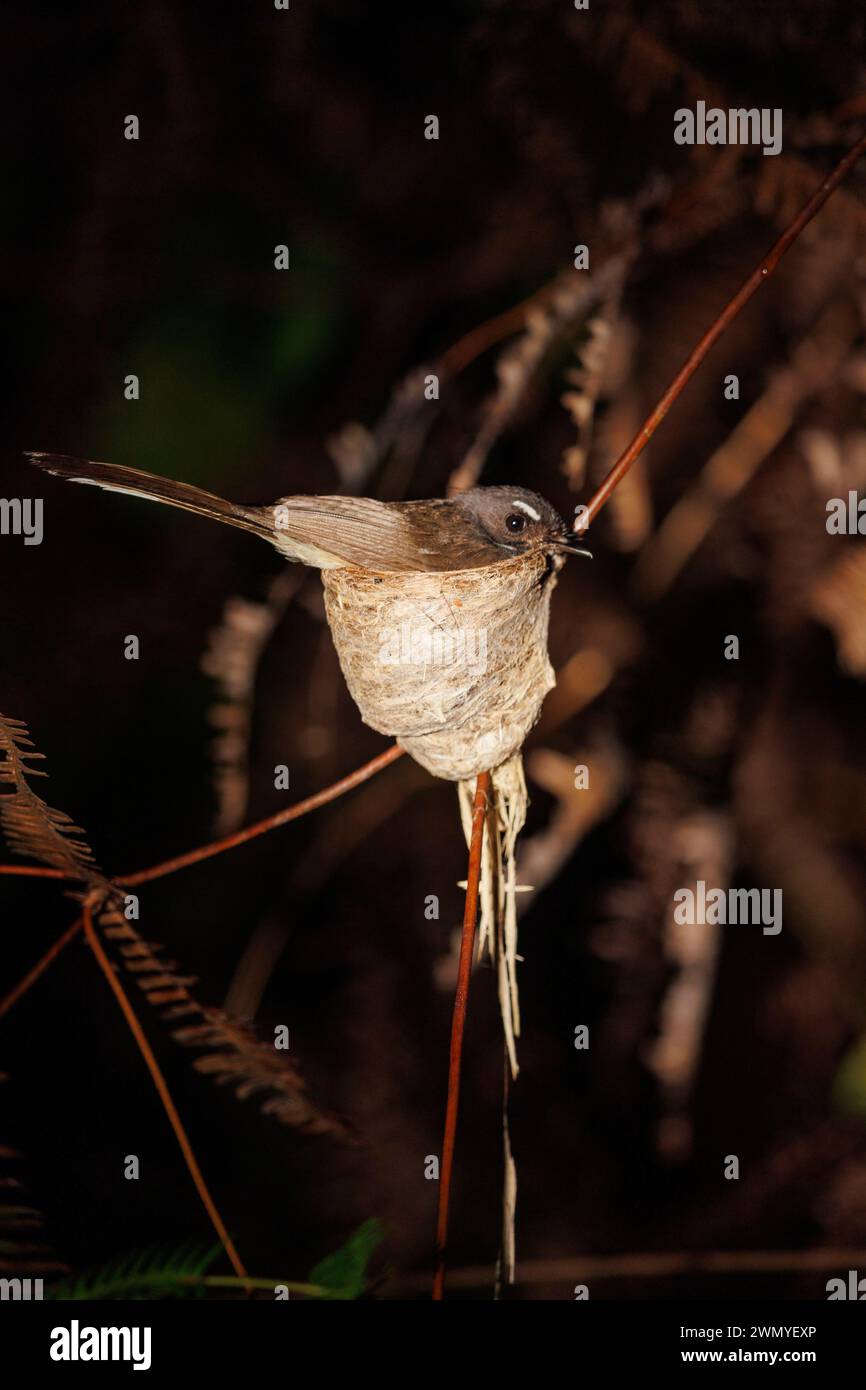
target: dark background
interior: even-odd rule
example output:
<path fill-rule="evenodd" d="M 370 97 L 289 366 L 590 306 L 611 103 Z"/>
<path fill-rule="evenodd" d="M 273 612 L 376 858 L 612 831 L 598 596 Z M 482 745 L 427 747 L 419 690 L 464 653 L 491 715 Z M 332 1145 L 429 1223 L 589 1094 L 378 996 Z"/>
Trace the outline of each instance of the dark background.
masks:
<path fill-rule="evenodd" d="M 601 266 L 626 215 L 644 247 L 621 296 L 587 469 L 596 482 L 719 308 L 853 137 L 865 111 L 862 6 L 798 4 L 460 4 L 373 7 L 330 2 L 206 7 L 148 1 L 132 6 L 12 6 L 3 23 L 5 241 L 1 301 L 7 353 L 2 495 L 45 498 L 44 544 L 0 538 L 2 710 L 28 722 L 51 774 L 47 798 L 76 818 L 106 872 L 134 869 L 212 838 L 218 810 L 212 778 L 214 682 L 200 662 L 230 596 L 264 601 L 282 562 L 251 538 L 196 518 L 32 475 L 19 451 L 45 449 L 132 464 L 250 503 L 347 486 L 332 442 L 349 421 L 374 431 L 405 375 L 568 271 L 576 242 Z M 593 533 L 594 564 L 571 563 L 553 598 L 551 656 L 562 680 L 528 745 L 531 850 L 563 854 L 521 922 L 522 1072 L 510 1106 L 519 1182 L 518 1257 L 534 1261 L 629 1252 L 866 1246 L 864 840 L 864 571 L 839 569 L 859 544 L 825 534 L 825 499 L 864 485 L 864 169 L 858 170 L 717 348 Z M 430 1266 L 437 1192 L 423 1161 L 440 1150 L 453 979 L 446 960 L 461 913 L 465 856 L 454 789 L 404 760 L 348 799 L 231 853 L 142 890 L 142 931 L 198 977 L 201 999 L 245 1007 L 237 966 L 278 941 L 255 1011 L 264 1038 L 284 1022 L 313 1100 L 353 1123 L 361 1145 L 293 1133 L 198 1075 L 144 1003 L 140 1010 L 220 1205 L 252 1272 L 297 1279 L 369 1216 L 386 1227 L 384 1297 L 422 1295 Z M 209 1229 L 134 1044 L 85 947 L 75 943 L 3 1024 L 4 1132 L 55 1253 L 77 1271 L 154 1242 L 209 1241 Z M 344 688 L 322 614 L 319 576 L 306 572 L 256 666 L 244 824 L 329 784 L 387 745 L 361 721 Z M 681 970 L 663 923 L 692 851 L 698 864 L 730 863 L 726 883 L 783 888 L 786 924 L 777 938 L 748 927 L 723 929 L 717 977 L 703 965 L 707 1023 L 690 1047 L 686 1084 L 672 1091 L 649 1062 L 654 1039 L 674 1041 L 665 1007 Z M 501 1044 L 493 978 L 483 969 L 473 982 L 452 1224 L 454 1266 L 493 1266 L 499 1233 Z M 438 497 L 487 415 L 501 342 L 444 380 L 438 404 L 402 403 L 356 490 L 386 497 Z M 590 487 L 563 472 L 576 427 L 560 400 L 587 340 L 581 320 L 526 378 L 482 475 L 537 488 L 567 515 Z M 652 593 L 659 523 L 766 393 L 777 430 L 664 592 Z M 675 146 L 673 111 L 696 102 L 784 108 L 784 154 Z M 824 1297 L 825 1273 L 590 1280 L 593 1298 Z M 53 884 L 3 881 L 3 976 L 11 986 L 75 911 Z M 537 1270 L 513 1296 L 567 1298 L 581 1274 Z M 581 820 L 565 770 L 587 761 L 597 797 Z M 291 792 L 274 791 L 274 764 L 289 765 Z M 121 1177 L 127 1153 L 142 1159 L 138 1184 Z M 274 271 L 275 244 L 291 247 L 291 271 Z M 141 400 L 123 400 L 126 374 L 140 376 Z M 723 1179 L 725 1155 L 740 1156 L 740 1181 Z M 588 1054 L 571 1045 L 579 1023 L 591 1027 Z M 122 138 L 127 113 L 140 116 L 141 139 Z M 740 636 L 740 661 L 723 659 L 726 635 Z M 141 660 L 122 657 L 128 633 L 140 636 Z M 728 479 L 751 447 L 736 436 Z M 740 400 L 723 397 L 728 372 L 740 376 Z M 424 919 L 426 895 L 440 896 L 440 920 Z M 355 433 L 339 455 L 364 464 Z M 440 118 L 438 142 L 423 137 L 428 113 Z"/>

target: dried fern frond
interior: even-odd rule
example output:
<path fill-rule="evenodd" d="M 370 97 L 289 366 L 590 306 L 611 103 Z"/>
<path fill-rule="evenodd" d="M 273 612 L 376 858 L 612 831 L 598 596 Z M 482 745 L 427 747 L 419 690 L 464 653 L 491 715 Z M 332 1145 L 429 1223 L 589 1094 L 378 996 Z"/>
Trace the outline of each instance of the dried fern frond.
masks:
<path fill-rule="evenodd" d="M 381 417 L 372 430 L 357 421 L 349 422 L 326 441 L 326 447 L 337 468 L 342 490 L 356 495 L 401 439 L 419 436 L 419 442 L 430 428 L 435 412 L 430 410 L 430 401 L 425 395 L 425 385 L 429 374 L 448 375 L 439 364 L 421 365 L 413 368 L 397 382 Z"/>
<path fill-rule="evenodd" d="M 64 1272 L 68 1267 L 58 1259 L 41 1234 L 45 1222 L 42 1213 L 26 1199 L 25 1188 L 16 1170 L 21 1156 L 12 1148 L 0 1142 L 0 1272 L 6 1277 L 29 1278 Z M 8 1078 L 0 1073 L 0 1082 L 5 1082 Z"/>
<path fill-rule="evenodd" d="M 208 1050 L 194 1062 L 194 1067 L 220 1084 L 233 1085 L 240 1100 L 256 1095 L 262 1096 L 262 1113 L 272 1115 L 287 1126 L 311 1133 L 330 1133 L 348 1137 L 345 1127 L 313 1107 L 304 1093 L 304 1083 L 295 1067 L 271 1045 L 259 1040 L 248 1025 L 214 1008 L 202 1008 L 204 1022 L 177 1030 L 173 1036 L 183 1045 Z"/>
<path fill-rule="evenodd" d="M 816 179 L 816 167 L 795 155 L 783 153 L 778 158 L 762 160 L 755 183 L 755 208 L 759 214 L 773 218 L 780 227 L 786 225 L 796 213 L 814 188 Z M 856 243 L 861 242 L 866 226 L 866 217 L 860 196 L 845 188 L 841 188 L 827 205 L 826 214 L 818 225 L 805 229 L 802 244 L 832 235 L 844 236 Z"/>
<path fill-rule="evenodd" d="M 572 25 L 572 36 L 592 62 L 609 76 L 631 115 L 642 116 L 646 114 L 654 100 L 676 90 L 688 102 L 704 99 L 709 107 L 735 105 L 721 85 L 685 58 L 664 40 L 628 15 L 612 12 L 590 28 L 578 22 Z"/>
<path fill-rule="evenodd" d="M 220 1012 L 199 1004 L 189 990 L 195 977 L 178 975 L 174 963 L 164 963 L 117 909 L 121 890 L 99 871 L 81 830 L 65 814 L 48 806 L 29 788 L 27 777 L 47 775 L 30 765 L 44 756 L 34 751 L 25 723 L 0 716 L 0 779 L 14 788 L 0 797 L 0 823 L 14 851 L 37 859 L 84 883 L 88 897 L 95 894 L 105 907 L 98 919 L 107 939 L 118 941 L 125 968 L 135 975 L 149 1003 L 164 1009 L 163 1018 L 197 1016 L 195 1024 L 174 1034 L 181 1043 L 209 1049 L 194 1064 L 198 1070 L 215 1076 L 219 1082 L 233 1082 L 240 1099 L 255 1094 L 264 1096 L 263 1110 L 289 1126 L 312 1133 L 330 1133 L 348 1139 L 347 1127 L 316 1109 L 304 1095 L 304 1084 L 293 1064 Z"/>
<path fill-rule="evenodd" d="M 219 731 L 212 744 L 213 784 L 218 806 L 213 832 L 220 836 L 230 833 L 241 826 L 248 800 L 249 788 L 249 754 L 255 681 L 262 656 L 273 633 L 304 581 L 304 571 L 296 574 L 288 568 L 272 581 L 264 601 L 258 603 L 235 595 L 226 600 L 221 621 L 209 634 L 208 646 L 201 660 L 201 669 L 217 682 L 221 698 L 209 710 L 209 721 Z"/>
<path fill-rule="evenodd" d="M 640 119 L 665 100 L 689 107 L 699 101 L 724 110 L 752 105 L 752 99 L 740 91 L 734 91 L 686 58 L 669 40 L 652 31 L 647 23 L 614 11 L 589 27 L 575 17 L 570 34 L 591 64 L 604 73 L 632 116 Z M 805 159 L 788 151 L 793 145 L 805 149 L 825 141 L 832 145 L 846 145 L 845 112 L 817 114 L 788 123 L 786 112 L 785 137 L 786 149 L 775 158 L 758 160 L 755 176 L 747 179 L 756 212 L 786 226 L 815 187 L 816 171 Z M 824 236 L 830 232 L 862 238 L 866 215 L 857 194 L 842 188 L 829 204 L 821 226 L 807 229 L 806 238 Z M 749 156 L 749 146 L 728 146 L 723 152 L 713 146 L 697 144 L 687 147 L 688 158 L 700 169 L 721 167 L 723 180 L 731 186 L 743 179 L 743 166 Z"/>
<path fill-rule="evenodd" d="M 633 590 L 643 602 L 656 602 L 670 588 L 694 553 L 698 550 L 724 511 L 753 478 L 768 457 L 787 435 L 805 403 L 831 385 L 844 368 L 858 331 L 849 300 L 842 295 L 829 303 L 812 332 L 797 345 L 789 362 L 774 372 L 767 386 L 704 465 L 695 482 L 685 490 L 641 552 L 631 578 Z"/>
<path fill-rule="evenodd" d="M 564 454 L 563 471 L 573 489 L 579 489 L 584 483 L 595 411 L 607 363 L 613 322 L 618 312 L 618 296 L 608 300 L 597 315 L 588 321 L 586 339 L 576 348 L 577 366 L 566 370 L 565 377 L 570 389 L 561 396 L 560 402 L 570 415 L 576 428 L 577 440 Z"/>
<path fill-rule="evenodd" d="M 684 1159 L 691 1151 L 693 1140 L 693 1096 L 706 1038 L 706 1031 L 715 988 L 723 935 L 719 925 L 707 924 L 700 932 L 678 923 L 672 902 L 665 916 L 663 928 L 663 948 L 670 971 L 659 1007 L 658 1032 L 645 1051 L 646 1064 L 659 1085 L 661 1113 L 657 1141 L 661 1155 L 669 1159 Z M 702 880 L 726 890 L 730 882 L 733 854 L 733 833 L 727 818 L 698 805 L 691 814 L 685 814 L 675 825 L 672 849 L 683 882 Z"/>
<path fill-rule="evenodd" d="M 130 922 L 117 909 L 109 908 L 99 917 L 99 925 L 106 939 L 118 948 L 125 969 L 134 976 L 148 1002 L 160 1010 L 163 1021 L 187 1020 L 171 1034 L 181 1045 L 205 1050 L 193 1063 L 195 1069 L 223 1084 L 232 1084 L 237 1098 L 260 1097 L 262 1111 L 289 1127 L 310 1134 L 328 1134 L 350 1143 L 353 1138 L 345 1124 L 315 1107 L 305 1093 L 305 1084 L 295 1065 L 282 1052 L 258 1039 L 250 1028 L 217 1009 L 199 1003 L 190 990 L 196 978 L 177 974 L 177 963 L 161 959 L 158 948 L 143 940 Z"/>
<path fill-rule="evenodd" d="M 812 614 L 832 630 L 836 643 L 839 666 L 848 673 L 862 678 L 866 677 L 866 546 L 847 546 L 845 552 L 827 572 L 820 577 L 813 590 L 810 605 Z"/>
<path fill-rule="evenodd" d="M 81 881 L 104 897 L 112 893 L 113 889 L 96 864 L 91 850 L 83 836 L 84 832 L 63 812 L 49 806 L 29 787 L 28 778 L 48 776 L 45 772 L 32 766 L 32 762 L 44 760 L 44 755 L 36 752 L 26 724 L 22 721 L 0 715 L 0 781 L 14 789 L 0 795 L 0 825 L 13 853 L 36 859 L 48 866 L 58 869 L 69 878 Z"/>
<path fill-rule="evenodd" d="M 40 1236 L 45 1223 L 42 1212 L 23 1200 L 22 1186 L 17 1178 L 0 1173 L 0 1271 L 5 1276 L 32 1278 L 64 1271 L 69 1267 L 56 1258 L 50 1247 Z M 13 1150 L 2 1149 L 3 1156 L 17 1157 Z"/>
<path fill-rule="evenodd" d="M 527 313 L 525 332 L 502 352 L 496 364 L 497 388 L 485 404 L 481 426 L 472 445 L 447 482 L 449 495 L 475 486 L 491 448 L 510 423 L 547 359 L 573 336 L 581 322 L 602 302 L 619 292 L 633 252 L 629 251 L 614 256 L 592 277 L 581 271 L 568 271 L 561 276 L 545 308 L 537 306 Z"/>

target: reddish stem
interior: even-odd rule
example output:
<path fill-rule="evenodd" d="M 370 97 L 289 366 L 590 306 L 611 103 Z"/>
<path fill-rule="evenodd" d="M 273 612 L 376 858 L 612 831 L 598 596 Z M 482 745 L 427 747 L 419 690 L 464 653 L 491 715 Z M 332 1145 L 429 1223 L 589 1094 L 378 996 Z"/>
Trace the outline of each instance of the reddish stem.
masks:
<path fill-rule="evenodd" d="M 333 800 L 370 777 L 403 754 L 403 749 L 395 743 L 383 753 L 337 782 L 301 802 L 232 835 L 125 877 L 110 880 L 117 885 L 129 885 L 152 880 L 222 852 L 301 816 Z M 4 1015 L 40 977 L 60 952 L 81 931 L 82 921 L 79 917 L 61 936 L 0 1003 L 0 1018 Z M 22 868 L 16 866 L 0 866 L 0 873 L 31 875 L 65 879 L 63 870 Z"/>
<path fill-rule="evenodd" d="M 458 1114 L 462 1051 L 476 928 L 484 826 L 490 783 L 490 772 L 478 775 L 473 806 L 466 894 L 457 982 L 452 1023 L 446 1114 L 441 1167 L 437 1225 L 437 1256 L 432 1295 L 434 1302 L 443 1300 L 451 1184 Z"/>
<path fill-rule="evenodd" d="M 247 1272 L 208 1188 L 186 1132 L 155 1056 L 132 1006 L 103 948 L 93 923 L 91 906 L 85 903 L 82 921 L 84 932 L 98 965 L 115 996 L 149 1072 L 181 1151 L 196 1190 L 235 1272 L 239 1278 L 246 1279 Z"/>
<path fill-rule="evenodd" d="M 69 877 L 63 870 L 31 866 L 5 865 L 0 865 L 0 874 L 16 876 L 37 877 L 57 879 L 63 879 Z"/>
<path fill-rule="evenodd" d="M 82 920 L 79 916 L 51 946 L 10 992 L 0 1002 L 0 1019 L 4 1016 L 42 975 L 61 951 L 80 932 L 82 925 Z"/>
<path fill-rule="evenodd" d="M 781 259 L 806 226 L 822 208 L 830 196 L 866 151 L 866 133 L 864 133 L 816 190 L 739 290 L 728 303 L 691 353 L 638 432 L 613 466 L 575 523 L 575 531 L 582 532 L 587 528 L 643 450 L 672 405 L 719 338 L 756 291 L 775 269 Z"/>
<path fill-rule="evenodd" d="M 153 880 L 223 852 L 293 820 L 337 798 L 344 793 L 367 780 L 403 754 L 404 750 L 395 743 L 378 756 L 327 788 L 280 812 L 232 834 L 188 852 L 131 874 L 119 877 L 114 881 L 123 885 L 133 885 Z"/>

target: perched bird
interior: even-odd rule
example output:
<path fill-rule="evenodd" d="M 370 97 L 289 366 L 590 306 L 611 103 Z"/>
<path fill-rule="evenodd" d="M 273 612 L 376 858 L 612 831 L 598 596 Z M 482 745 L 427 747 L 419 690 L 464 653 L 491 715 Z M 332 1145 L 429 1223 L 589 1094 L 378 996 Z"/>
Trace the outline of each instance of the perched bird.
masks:
<path fill-rule="evenodd" d="M 127 467 L 48 453 L 28 452 L 25 456 L 40 469 L 59 477 L 164 503 L 244 529 L 272 544 L 286 558 L 325 570 L 349 566 L 382 572 L 405 573 L 458 571 L 484 567 L 521 555 L 535 554 L 591 556 L 552 506 L 538 494 L 525 488 L 498 486 L 476 487 L 447 500 L 392 502 L 349 496 L 288 496 L 269 506 L 241 506 L 193 486 Z"/>

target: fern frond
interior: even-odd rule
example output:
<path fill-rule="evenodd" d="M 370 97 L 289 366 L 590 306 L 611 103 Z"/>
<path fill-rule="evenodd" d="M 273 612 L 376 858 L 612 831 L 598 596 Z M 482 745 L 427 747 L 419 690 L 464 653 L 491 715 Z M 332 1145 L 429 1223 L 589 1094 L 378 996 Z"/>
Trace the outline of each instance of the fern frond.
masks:
<path fill-rule="evenodd" d="M 26 723 L 0 715 L 0 782 L 13 788 L 0 796 L 0 826 L 13 853 L 32 858 L 86 884 L 89 889 L 98 889 L 101 895 L 108 896 L 114 891 L 95 863 L 92 851 L 83 837 L 84 833 L 65 813 L 49 806 L 30 788 L 28 779 L 47 776 L 45 772 L 31 765 L 45 756 L 36 752 Z"/>
<path fill-rule="evenodd" d="M 240 827 L 247 806 L 249 786 L 249 755 L 254 687 L 261 658 L 276 627 L 303 581 L 304 571 L 297 575 L 289 567 L 272 581 L 263 602 L 254 602 L 235 595 L 227 600 L 219 624 L 209 632 L 208 646 L 201 660 L 201 669 L 217 682 L 220 698 L 209 710 L 209 721 L 218 731 L 211 750 L 214 767 L 213 782 L 218 808 L 214 829 L 217 835 L 225 835 Z"/>
<path fill-rule="evenodd" d="M 661 37 L 630 16 L 613 12 L 606 16 L 590 32 L 586 26 L 575 25 L 574 36 L 590 60 L 608 75 L 632 116 L 644 116 L 654 101 L 676 90 L 690 103 L 703 98 L 709 106 L 729 106 L 728 95 L 721 85 L 692 63 Z"/>
<path fill-rule="evenodd" d="M 544 307 L 537 305 L 527 315 L 524 333 L 503 350 L 496 362 L 497 386 L 483 407 L 481 425 L 471 446 L 448 480 L 448 492 L 458 492 L 475 485 L 491 448 L 511 423 L 544 365 L 554 353 L 572 340 L 579 327 L 600 302 L 606 301 L 621 285 L 632 254 L 624 252 L 614 256 L 590 279 L 583 271 L 567 271 L 560 276 Z"/>
<path fill-rule="evenodd" d="M 815 583 L 811 597 L 811 613 L 820 621 L 830 628 L 835 639 L 839 665 L 848 674 L 862 678 L 866 675 L 866 548 L 860 545 L 847 547 L 842 554 Z"/>
<path fill-rule="evenodd" d="M 207 1049 L 194 1063 L 195 1068 L 218 1083 L 233 1086 L 240 1100 L 256 1095 L 262 1096 L 262 1111 L 290 1127 L 313 1133 L 333 1133 L 347 1139 L 349 1133 L 340 1122 L 313 1107 L 304 1093 L 304 1082 L 296 1069 L 271 1045 L 259 1040 L 247 1025 L 213 1008 L 203 1008 L 203 1023 L 179 1029 L 174 1035 L 182 1045 Z"/>
<path fill-rule="evenodd" d="M 355 1230 L 342 1247 L 318 1263 L 306 1282 L 277 1278 L 249 1278 L 210 1276 L 206 1273 L 223 1250 L 219 1243 L 209 1248 L 188 1243 L 173 1250 L 155 1247 L 117 1257 L 95 1271 L 73 1275 L 45 1288 L 44 1298 L 54 1301 L 97 1301 L 201 1298 L 211 1289 L 248 1294 L 250 1287 L 270 1295 L 280 1285 L 307 1298 L 334 1300 L 352 1300 L 361 1297 L 367 1285 L 369 1262 L 383 1238 L 381 1223 L 372 1218 Z"/>
<path fill-rule="evenodd" d="M 310 1283 L 321 1288 L 324 1297 L 335 1300 L 353 1300 L 359 1298 L 364 1291 L 368 1277 L 368 1266 L 373 1255 L 383 1239 L 384 1234 L 381 1222 L 375 1218 L 371 1218 L 358 1227 L 340 1249 L 325 1258 L 314 1267 L 309 1276 Z"/>
<path fill-rule="evenodd" d="M 756 211 L 763 216 L 772 217 L 778 225 L 783 226 L 794 216 L 815 186 L 817 170 L 807 159 L 785 152 L 776 160 L 762 159 L 754 185 Z M 827 235 L 846 236 L 859 245 L 866 230 L 866 217 L 861 196 L 842 187 L 827 206 L 827 215 L 818 226 L 807 229 L 805 241 Z"/>
<path fill-rule="evenodd" d="M 107 940 L 117 943 L 124 967 L 133 974 L 150 1004 L 162 1010 L 163 1020 L 190 1019 L 174 1036 L 183 1045 L 203 1049 L 193 1066 L 219 1083 L 231 1084 L 240 1100 L 255 1095 L 262 1098 L 262 1110 L 288 1126 L 309 1133 L 328 1133 L 348 1141 L 351 1137 L 345 1125 L 317 1109 L 306 1096 L 304 1083 L 296 1068 L 276 1049 L 258 1040 L 249 1028 L 216 1009 L 201 1005 L 189 991 L 196 977 L 178 974 L 176 964 L 162 960 L 154 947 L 142 939 L 116 906 L 122 890 L 102 875 L 80 830 L 65 814 L 47 806 L 28 786 L 27 777 L 46 774 L 30 765 L 44 756 L 34 751 L 25 723 L 0 716 L 0 779 L 15 789 L 0 796 L 0 823 L 14 851 L 34 857 L 83 882 L 90 893 L 96 891 L 104 906 L 98 922 Z"/>
<path fill-rule="evenodd" d="M 25 1189 L 17 1171 L 21 1156 L 11 1147 L 0 1143 L 0 1272 L 6 1277 L 39 1277 L 66 1271 L 67 1266 L 59 1260 L 41 1235 L 45 1222 L 42 1213 L 26 1199 Z M 0 1082 L 5 1082 L 7 1077 L 0 1074 Z"/>
<path fill-rule="evenodd" d="M 576 443 L 567 450 L 564 457 L 563 470 L 573 490 L 583 485 L 592 436 L 594 417 L 608 362 L 611 336 L 619 311 L 619 303 L 622 287 L 621 283 L 602 305 L 598 313 L 586 322 L 586 333 L 583 340 L 575 349 L 577 365 L 566 370 L 565 377 L 570 389 L 561 396 L 561 403 L 571 416 L 577 432 Z"/>
<path fill-rule="evenodd" d="M 161 1247 L 154 1247 L 117 1257 L 96 1271 L 73 1275 L 45 1289 L 44 1297 L 56 1301 L 108 1301 L 116 1299 L 142 1301 L 151 1299 L 201 1297 L 203 1292 L 202 1277 L 222 1252 L 222 1246 L 218 1243 L 208 1248 L 188 1243 L 167 1252 Z"/>
<path fill-rule="evenodd" d="M 260 1097 L 262 1111 L 289 1127 L 311 1134 L 328 1134 L 352 1143 L 352 1137 L 346 1125 L 315 1107 L 305 1093 L 305 1083 L 294 1065 L 270 1044 L 260 1041 L 249 1027 L 215 1008 L 200 1004 L 189 989 L 196 977 L 177 974 L 177 962 L 162 960 L 158 948 L 143 940 L 129 921 L 113 907 L 101 914 L 99 924 L 105 938 L 117 946 L 125 969 L 133 975 L 149 1003 L 160 1010 L 163 1021 L 188 1020 L 172 1034 L 181 1045 L 204 1050 L 193 1064 L 195 1069 L 221 1083 L 233 1086 L 237 1098 Z"/>

